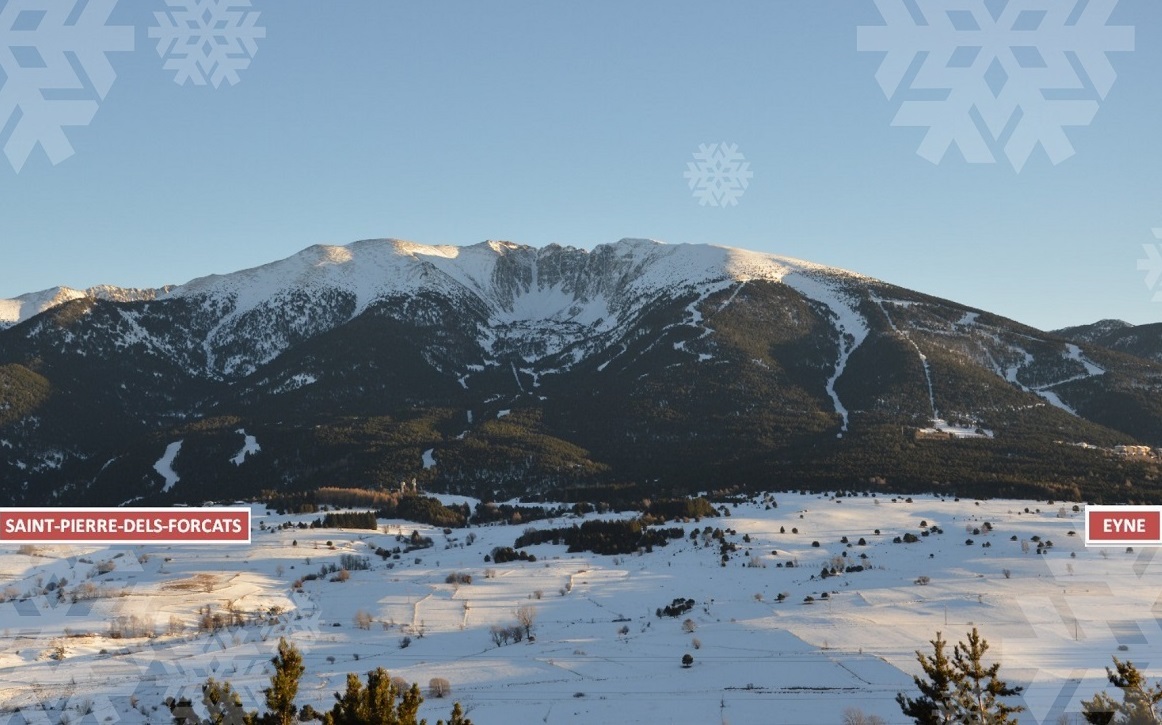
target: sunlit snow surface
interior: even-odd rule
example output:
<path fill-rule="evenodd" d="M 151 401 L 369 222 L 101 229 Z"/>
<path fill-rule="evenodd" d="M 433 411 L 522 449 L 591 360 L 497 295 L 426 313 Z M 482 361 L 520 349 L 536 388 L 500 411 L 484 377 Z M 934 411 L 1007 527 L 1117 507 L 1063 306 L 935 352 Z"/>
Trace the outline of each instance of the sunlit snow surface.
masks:
<path fill-rule="evenodd" d="M 937 630 L 954 642 L 976 625 L 988 640 L 1006 681 L 1028 687 L 1021 722 L 1053 722 L 1107 684 L 1104 671 L 1114 654 L 1142 665 L 1152 681 L 1161 675 L 1162 632 L 1155 618 L 1162 567 L 1147 551 L 1084 549 L 1082 517 L 1064 502 L 990 501 L 853 497 L 777 494 L 778 508 L 767 509 L 762 501 L 731 507 L 732 516 L 681 524 L 686 535 L 648 554 L 612 557 L 567 552 L 565 545 L 534 545 L 537 562 L 485 563 L 483 558 L 494 546 L 510 546 L 526 527 L 572 526 L 577 518 L 452 530 L 381 519 L 379 531 L 274 528 L 317 516 L 279 516 L 256 507 L 251 546 L 44 546 L 30 553 L 0 548 L 0 577 L 12 598 L 0 606 L 0 624 L 8 634 L 0 654 L 0 708 L 22 707 L 25 722 L 82 722 L 81 711 L 91 707 L 99 722 L 168 723 L 165 696 L 200 698 L 199 684 L 209 676 L 234 682 L 249 708 L 259 706 L 278 636 L 290 636 L 303 651 L 307 668 L 297 702 L 329 709 L 347 674 L 381 667 L 424 686 L 435 676 L 450 680 L 450 699 L 427 698 L 420 715 L 435 723 L 458 699 L 478 725 L 536 722 L 839 723 L 844 708 L 855 705 L 894 724 L 903 720 L 893 698 L 898 691 L 913 692 L 914 650 L 928 650 Z M 201 607 L 221 612 L 228 601 L 242 612 L 279 611 L 270 621 L 210 634 L 195 632 Z M 497 647 L 488 636 L 491 625 L 512 623 L 516 607 L 536 607 L 536 641 Z M 320 577 L 293 593 L 292 582 L 346 556 L 369 556 L 370 571 L 353 571 L 345 584 Z M 731 529 L 740 551 L 722 568 L 716 542 L 691 541 L 689 532 L 707 526 Z M 374 547 L 394 548 L 414 531 L 434 539 L 435 547 L 385 561 L 374 555 Z M 135 615 L 158 626 L 156 638 L 110 637 L 110 622 Z M 69 593 L 92 584 L 102 595 L 77 605 L 42 590 L 61 581 Z M 654 611 L 678 597 L 695 599 L 695 608 L 680 618 L 657 617 Z M 820 580 L 820 572 L 837 558 L 871 568 Z M 912 544 L 892 544 L 893 537 L 924 531 L 921 523 L 943 529 Z M 358 629 L 353 620 L 361 609 L 373 617 L 370 629 Z M 451 572 L 471 574 L 472 584 L 449 584 Z M 1045 555 L 1037 555 L 1033 536 L 1054 544 Z M 679 661 L 688 652 L 694 666 L 684 670 Z M 444 497 L 448 503 L 478 503 L 462 497 Z M 682 631 L 688 616 L 696 631 Z"/>
<path fill-rule="evenodd" d="M 13 299 L 0 299 L 0 328 L 24 321 L 43 311 L 68 301 L 84 297 L 85 293 L 80 291 L 62 287 L 56 287 L 44 291 L 25 294 Z"/>
<path fill-rule="evenodd" d="M 121 301 L 133 301 L 154 299 L 156 295 L 165 290 L 120 288 L 106 285 L 99 285 L 83 291 L 64 287 L 55 287 L 45 290 L 24 294 L 12 299 L 0 299 L 0 329 L 20 323 L 44 311 L 73 300 L 85 298 Z"/>

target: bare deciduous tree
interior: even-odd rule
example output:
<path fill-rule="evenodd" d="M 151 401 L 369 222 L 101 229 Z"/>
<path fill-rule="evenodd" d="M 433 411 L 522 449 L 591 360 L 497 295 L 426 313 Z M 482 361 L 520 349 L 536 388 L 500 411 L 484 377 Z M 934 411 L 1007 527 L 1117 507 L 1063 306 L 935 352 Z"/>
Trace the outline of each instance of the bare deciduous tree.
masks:
<path fill-rule="evenodd" d="M 532 632 L 537 616 L 537 609 L 532 606 L 525 605 L 520 607 L 515 610 L 515 615 L 518 623 L 524 629 L 526 636 L 532 637 Z"/>
<path fill-rule="evenodd" d="M 886 721 L 879 716 L 866 714 L 858 708 L 852 707 L 844 709 L 843 716 L 843 725 L 886 725 Z"/>
<path fill-rule="evenodd" d="M 429 680 L 429 696 L 435 698 L 442 698 L 451 693 L 451 687 L 448 679 L 436 677 Z"/>

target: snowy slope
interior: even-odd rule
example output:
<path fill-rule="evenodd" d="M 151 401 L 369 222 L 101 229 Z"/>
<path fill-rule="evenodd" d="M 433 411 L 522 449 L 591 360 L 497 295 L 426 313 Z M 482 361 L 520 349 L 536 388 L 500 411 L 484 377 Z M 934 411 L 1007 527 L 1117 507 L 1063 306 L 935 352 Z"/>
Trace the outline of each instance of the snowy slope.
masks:
<path fill-rule="evenodd" d="M 20 323 L 44 311 L 69 301 L 86 297 L 83 292 L 65 287 L 55 287 L 43 291 L 24 294 L 12 299 L 0 300 L 0 327 L 5 327 Z"/>
<path fill-rule="evenodd" d="M 210 369 L 227 377 L 250 372 L 279 355 L 298 338 L 308 337 L 355 318 L 375 304 L 428 292 L 459 300 L 470 300 L 488 312 L 481 324 L 479 344 L 489 356 L 513 350 L 531 363 L 575 348 L 574 363 L 604 346 L 604 336 L 636 320 L 646 306 L 659 299 L 693 295 L 700 298 L 736 283 L 754 279 L 780 281 L 791 272 L 810 272 L 813 277 L 854 277 L 848 273 L 784 257 L 710 245 L 669 245 L 650 240 L 628 239 L 587 250 L 553 245 L 541 249 L 493 241 L 465 247 L 423 245 L 394 239 L 360 241 L 346 246 L 313 246 L 287 259 L 237 273 L 200 278 L 172 290 L 166 297 L 190 300 L 222 316 L 204 342 Z M 231 352 L 244 337 L 251 353 Z"/>
<path fill-rule="evenodd" d="M 12 299 L 0 299 L 0 329 L 6 328 L 29 319 L 40 313 L 76 299 L 88 299 L 128 302 L 154 299 L 159 292 L 164 292 L 168 287 L 160 290 L 123 288 L 104 285 L 99 285 L 83 291 L 64 287 L 56 287 L 41 291 L 24 294 Z"/>
<path fill-rule="evenodd" d="M 426 698 L 420 715 L 435 723 L 459 700 L 477 725 L 509 723 L 839 723 L 852 705 L 893 725 L 906 723 L 893 699 L 898 691 L 914 695 L 915 650 L 929 651 L 937 630 L 953 643 L 978 626 L 1009 685 L 1025 686 L 1021 723 L 1054 723 L 1107 685 L 1104 670 L 1113 655 L 1136 662 L 1154 682 L 1162 633 L 1153 610 L 1162 565 L 1150 553 L 1087 549 L 1081 544 L 1082 518 L 1069 504 L 1006 500 L 984 501 L 779 493 L 775 509 L 760 500 L 731 507 L 732 516 L 682 525 L 687 530 L 719 527 L 743 549 L 723 568 L 715 541 L 688 535 L 650 553 L 606 557 L 549 544 L 530 547 L 538 562 L 485 563 L 483 557 L 493 546 L 510 546 L 527 524 L 486 526 L 450 532 L 404 521 L 381 520 L 379 531 L 276 528 L 315 516 L 278 516 L 257 506 L 251 546 L 44 546 L 32 550 L 0 549 L 0 573 L 9 588 L 0 615 L 10 645 L 0 650 L 0 723 L 20 706 L 28 722 L 169 723 L 164 697 L 201 697 L 198 685 L 210 676 L 231 681 L 249 708 L 260 706 L 271 672 L 268 661 L 281 635 L 294 640 L 308 667 L 296 701 L 328 709 L 348 672 L 364 673 L 380 666 L 423 687 L 436 676 L 452 683 L 448 699 Z M 536 609 L 535 641 L 498 646 L 490 640 L 489 627 L 510 624 L 521 605 Z M 345 556 L 369 556 L 371 571 L 353 571 L 347 582 L 305 581 L 297 594 L 293 582 Z M 202 607 L 223 613 L 228 603 L 250 623 L 215 634 L 197 630 Z M 372 553 L 376 546 L 393 547 L 414 530 L 435 540 L 435 547 L 384 561 Z M 696 601 L 689 613 L 671 619 L 655 612 L 678 596 Z M 820 580 L 820 570 L 838 558 L 866 568 Z M 93 594 L 79 606 L 57 602 L 56 587 Z M 153 638 L 128 634 L 132 622 L 156 632 Z M 928 533 L 912 544 L 892 543 L 904 533 Z M 567 526 L 579 521 L 569 516 L 534 526 Z M 470 584 L 448 583 L 453 571 L 472 576 Z M 355 624 L 360 611 L 369 615 L 370 629 Z M 679 664 L 686 652 L 695 658 L 689 670 Z M 1053 542 L 1039 555 L 1035 544 Z"/>

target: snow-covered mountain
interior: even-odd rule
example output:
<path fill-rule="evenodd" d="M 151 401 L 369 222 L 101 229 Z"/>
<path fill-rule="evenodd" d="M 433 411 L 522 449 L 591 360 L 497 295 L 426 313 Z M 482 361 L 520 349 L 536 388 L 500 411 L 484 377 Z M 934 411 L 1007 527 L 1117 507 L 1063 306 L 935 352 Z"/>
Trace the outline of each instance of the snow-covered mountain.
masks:
<path fill-rule="evenodd" d="M 1094 324 L 1067 328 L 1055 331 L 1057 335 L 1077 343 L 1097 345 L 1162 363 L 1162 322 L 1135 326 L 1120 320 L 1102 320 Z"/>
<path fill-rule="evenodd" d="M 1069 341 L 972 308 L 810 262 L 730 248 L 629 239 L 588 250 L 488 242 L 467 247 L 429 246 L 396 240 L 368 240 L 345 246 L 318 246 L 256 269 L 202 278 L 168 290 L 56 291 L 0 304 L 14 325 L 0 333 L 0 491 L 17 502 L 81 491 L 107 504 L 142 495 L 201 498 L 209 490 L 278 486 L 298 489 L 339 478 L 380 486 L 418 475 L 430 484 L 484 493 L 655 479 L 676 487 L 704 485 L 706 477 L 729 477 L 741 483 L 777 475 L 824 486 L 871 478 L 911 487 L 969 477 L 967 484 L 1022 492 L 1147 477 L 1152 469 L 1087 453 L 1080 462 L 1058 442 L 1162 444 L 1162 366 L 1081 339 Z M 261 443 L 261 452 L 235 465 L 242 428 Z"/>
<path fill-rule="evenodd" d="M 407 297 L 439 295 L 475 312 L 478 319 L 478 343 L 490 358 L 510 353 L 531 364 L 569 351 L 576 362 L 595 352 L 660 298 L 696 295 L 695 304 L 712 293 L 751 279 L 792 283 L 804 274 L 849 275 L 798 260 L 710 245 L 667 245 L 648 240 L 627 239 L 591 250 L 554 246 L 538 249 L 495 240 L 467 247 L 421 245 L 399 240 L 366 240 L 346 246 L 313 246 L 289 258 L 254 269 L 198 279 L 169 291 L 168 298 L 186 300 L 213 314 L 217 324 L 205 335 L 205 373 L 229 377 L 250 374 L 300 340 L 354 319 L 376 305 Z"/>
<path fill-rule="evenodd" d="M 137 289 L 100 285 L 84 290 L 78 290 L 60 286 L 41 291 L 24 294 L 12 299 L 0 299 L 0 330 L 23 322 L 40 313 L 77 299 L 86 299 L 125 302 L 155 299 L 159 294 L 163 294 L 170 288 L 154 289 Z"/>

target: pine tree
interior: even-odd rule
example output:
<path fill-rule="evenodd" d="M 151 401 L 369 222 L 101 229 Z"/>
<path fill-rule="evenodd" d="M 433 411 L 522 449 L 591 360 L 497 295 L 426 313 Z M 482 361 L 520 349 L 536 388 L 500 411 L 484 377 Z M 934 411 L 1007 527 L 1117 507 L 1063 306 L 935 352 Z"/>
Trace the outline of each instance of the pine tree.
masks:
<path fill-rule="evenodd" d="M 368 714 L 365 707 L 362 682 L 355 673 L 348 673 L 346 680 L 346 689 L 343 695 L 335 694 L 336 702 L 331 711 L 324 715 L 324 725 L 357 725 L 368 720 Z"/>
<path fill-rule="evenodd" d="M 347 675 L 347 686 L 343 695 L 335 694 L 336 702 L 331 711 L 324 715 L 324 725 L 418 725 L 418 710 L 423 701 L 418 685 L 414 684 L 407 691 L 401 691 L 392 680 L 388 672 L 381 667 L 367 673 L 367 686 L 363 685 L 358 676 L 352 673 Z M 462 720 L 457 725 L 471 725 L 470 721 Z"/>
<path fill-rule="evenodd" d="M 931 657 L 916 653 L 927 680 L 916 675 L 913 679 L 922 696 L 913 700 L 900 692 L 896 699 L 904 714 L 914 719 L 917 725 L 943 725 L 953 723 L 986 723 L 990 725 L 1011 725 L 1016 722 L 1010 715 L 1023 711 L 1023 707 L 1004 704 L 999 698 L 1018 695 L 1023 688 L 1009 686 L 998 677 L 1000 664 L 985 665 L 982 658 L 990 647 L 975 627 L 968 635 L 968 644 L 956 643 L 951 661 L 944 655 L 947 644 L 938 631 L 936 640 L 930 641 L 935 651 Z"/>
<path fill-rule="evenodd" d="M 262 718 L 262 722 L 277 725 L 292 725 L 297 709 L 294 703 L 297 693 L 299 682 L 305 669 L 301 654 L 293 644 L 287 642 L 284 638 L 280 638 L 278 653 L 271 661 L 275 668 L 275 672 L 271 677 L 271 686 L 265 690 L 266 702 L 270 712 Z"/>
<path fill-rule="evenodd" d="M 896 700 L 905 715 L 914 719 L 916 725 L 941 725 L 954 722 L 954 692 L 959 684 L 960 675 L 954 668 L 945 653 L 947 643 L 937 631 L 936 639 L 929 642 L 933 647 L 933 655 L 929 657 L 916 650 L 916 655 L 926 677 L 913 676 L 914 681 L 922 696 L 916 699 L 908 698 L 902 693 L 897 694 Z"/>
<path fill-rule="evenodd" d="M 194 709 L 192 701 L 187 698 L 175 701 L 171 698 L 167 698 L 166 704 L 170 711 L 173 718 L 174 725 L 201 725 L 201 720 Z"/>
<path fill-rule="evenodd" d="M 397 695 L 396 687 L 387 671 L 381 667 L 367 673 L 366 701 L 368 711 L 373 716 L 371 722 L 381 723 L 387 725 L 392 724 L 391 714 L 394 708 Z M 374 720 L 377 715 L 381 716 L 381 720 Z"/>
<path fill-rule="evenodd" d="M 257 714 L 253 713 L 248 714 L 244 709 L 240 695 L 234 690 L 229 682 L 217 682 L 211 676 L 202 687 L 203 696 L 202 701 L 209 715 L 207 722 L 211 725 L 244 725 L 255 722 Z"/>
<path fill-rule="evenodd" d="M 284 639 L 280 639 L 278 655 L 271 660 L 277 670 L 271 677 L 271 686 L 265 690 L 268 713 L 244 712 L 240 697 L 228 682 L 217 683 L 212 677 L 202 686 L 203 702 L 210 716 L 207 720 L 200 719 L 187 698 L 177 702 L 168 697 L 165 703 L 173 716 L 175 725 L 292 725 L 298 710 L 294 703 L 300 679 L 305 670 L 299 651 Z M 418 719 L 418 712 L 423 700 L 418 684 L 395 683 L 385 669 L 378 668 L 368 673 L 366 687 L 357 674 L 348 674 L 344 694 L 335 693 L 336 702 L 332 709 L 320 716 L 310 705 L 303 706 L 301 720 L 322 720 L 325 725 L 424 725 L 427 721 Z M 473 725 L 472 721 L 466 717 L 459 703 L 455 703 L 449 721 L 439 721 L 438 725 Z"/>
<path fill-rule="evenodd" d="M 454 705 L 450 718 L 446 723 L 444 720 L 438 720 L 437 725 L 472 725 L 471 720 L 465 717 L 462 709 L 460 703 L 456 702 Z"/>
<path fill-rule="evenodd" d="M 1162 682 L 1157 683 L 1154 687 L 1149 687 L 1146 679 L 1130 661 L 1123 662 L 1114 657 L 1115 670 L 1106 669 L 1110 683 L 1123 691 L 1123 703 L 1118 703 L 1105 693 L 1099 693 L 1091 700 L 1082 702 L 1084 719 L 1093 725 L 1159 725 L 1162 721 L 1159 715 L 1157 706 L 1162 702 Z"/>
<path fill-rule="evenodd" d="M 958 673 L 956 693 L 956 701 L 964 721 L 986 723 L 990 725 L 1007 725 L 1017 722 L 1009 716 L 1025 710 L 1020 706 L 1009 706 L 997 698 L 1019 695 L 1023 688 L 1009 686 L 997 676 L 1000 666 L 999 662 L 986 666 L 982 658 L 990 647 L 975 627 L 968 635 L 968 645 L 958 643 L 954 649 L 953 664 Z"/>

